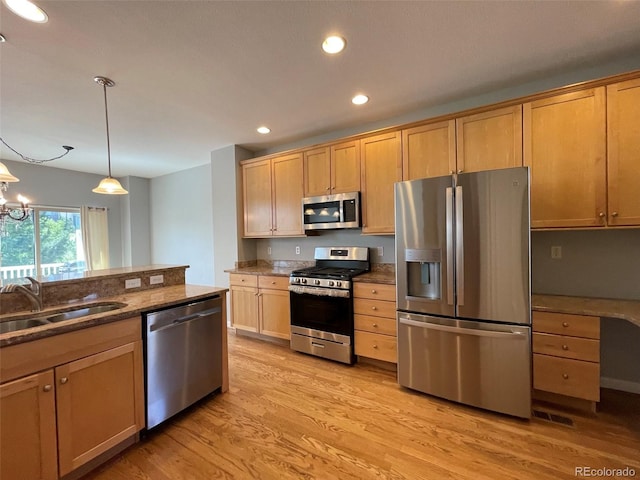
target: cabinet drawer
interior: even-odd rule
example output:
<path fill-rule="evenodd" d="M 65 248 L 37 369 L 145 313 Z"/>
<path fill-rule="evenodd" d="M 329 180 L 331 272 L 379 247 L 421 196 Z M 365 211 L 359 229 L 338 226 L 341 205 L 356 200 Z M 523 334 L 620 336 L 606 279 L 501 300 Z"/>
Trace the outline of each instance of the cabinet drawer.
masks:
<path fill-rule="evenodd" d="M 368 315 L 356 314 L 354 319 L 355 325 L 355 329 L 368 332 L 394 336 L 397 336 L 396 325 L 396 319 L 377 317 Z"/>
<path fill-rule="evenodd" d="M 544 312 L 534 311 L 532 315 L 533 323 L 533 330 L 537 332 L 551 333 L 570 336 L 596 339 L 600 339 L 600 317 L 566 314 L 551 312 Z"/>
<path fill-rule="evenodd" d="M 355 331 L 355 343 L 354 347 L 356 356 L 357 355 L 393 363 L 397 363 L 397 342 L 395 337 L 373 333 L 360 331 Z"/>
<path fill-rule="evenodd" d="M 251 287 L 257 287 L 258 283 L 258 276 L 249 274 L 238 274 L 230 273 L 230 285 L 246 286 Z"/>
<path fill-rule="evenodd" d="M 533 352 L 536 353 L 549 355 L 586 361 L 596 362 L 600 362 L 600 343 L 598 340 L 556 335 L 552 334 L 538 333 L 533 333 Z"/>
<path fill-rule="evenodd" d="M 395 285 L 358 282 L 354 282 L 354 297 L 359 298 L 367 298 L 383 300 L 394 302 L 396 301 L 396 290 Z"/>
<path fill-rule="evenodd" d="M 258 276 L 258 284 L 259 288 L 264 289 L 262 288 L 270 289 L 287 290 L 289 285 L 289 277 L 279 276 Z"/>
<path fill-rule="evenodd" d="M 357 314 L 370 315 L 395 319 L 396 306 L 395 302 L 391 302 L 387 301 L 370 299 L 354 298 L 354 312 Z"/>
<path fill-rule="evenodd" d="M 600 371 L 599 364 L 538 354 L 533 354 L 533 383 L 535 389 L 598 402 L 600 398 L 600 385 L 599 381 Z"/>

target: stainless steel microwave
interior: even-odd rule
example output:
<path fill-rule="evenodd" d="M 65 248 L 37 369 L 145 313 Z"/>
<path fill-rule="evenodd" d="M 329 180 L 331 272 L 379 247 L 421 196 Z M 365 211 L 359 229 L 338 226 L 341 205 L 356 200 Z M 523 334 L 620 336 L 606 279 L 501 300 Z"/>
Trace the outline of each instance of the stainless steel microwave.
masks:
<path fill-rule="evenodd" d="M 351 193 L 346 193 L 303 198 L 302 203 L 304 229 L 309 230 L 360 228 L 360 192 L 353 192 Z"/>

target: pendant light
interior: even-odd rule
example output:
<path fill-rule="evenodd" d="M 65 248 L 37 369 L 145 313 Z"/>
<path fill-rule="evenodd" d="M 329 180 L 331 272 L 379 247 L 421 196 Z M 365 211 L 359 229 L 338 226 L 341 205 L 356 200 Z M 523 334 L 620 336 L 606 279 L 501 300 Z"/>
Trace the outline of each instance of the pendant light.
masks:
<path fill-rule="evenodd" d="M 91 191 L 96 193 L 118 195 L 128 194 L 128 191 L 123 188 L 118 180 L 111 176 L 110 144 L 109 131 L 108 111 L 107 106 L 107 97 L 106 88 L 115 86 L 115 82 L 105 77 L 99 76 L 94 77 L 94 81 L 103 87 L 105 108 L 107 143 L 108 167 L 108 176 L 100 181 L 99 185 Z"/>

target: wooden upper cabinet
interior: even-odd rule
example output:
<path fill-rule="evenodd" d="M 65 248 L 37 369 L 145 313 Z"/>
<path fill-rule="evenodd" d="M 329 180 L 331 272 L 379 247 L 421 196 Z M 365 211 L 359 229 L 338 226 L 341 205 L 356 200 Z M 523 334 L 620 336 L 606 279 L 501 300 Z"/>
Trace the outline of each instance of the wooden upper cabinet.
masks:
<path fill-rule="evenodd" d="M 322 147 L 311 150 L 305 151 L 303 155 L 304 187 L 304 197 L 326 195 L 330 193 L 331 181 L 331 170 L 330 151 L 329 147 Z"/>
<path fill-rule="evenodd" d="M 344 193 L 360 191 L 361 187 L 360 145 L 360 142 L 356 140 L 333 145 L 330 147 L 331 157 L 331 194 Z"/>
<path fill-rule="evenodd" d="M 243 183 L 244 217 L 244 237 L 260 237 L 271 236 L 272 232 L 272 207 L 271 166 L 271 161 L 267 159 L 257 162 L 253 162 L 242 165 Z"/>
<path fill-rule="evenodd" d="M 456 169 L 455 119 L 447 121 L 438 122 L 403 130 L 402 135 L 403 161 L 403 180 L 410 180 L 448 175 Z"/>
<path fill-rule="evenodd" d="M 361 139 L 361 202 L 363 222 L 362 234 L 394 234 L 394 183 L 402 180 L 402 166 L 401 133 L 397 131 Z"/>
<path fill-rule="evenodd" d="M 303 159 L 300 153 L 272 158 L 272 187 L 273 209 L 273 236 L 287 236 L 304 235 L 304 229 L 302 223 L 303 174 Z"/>
<path fill-rule="evenodd" d="M 608 168 L 608 224 L 612 226 L 621 225 L 640 225 L 640 78 L 628 81 L 614 84 L 607 86 L 607 114 Z"/>
<path fill-rule="evenodd" d="M 310 150 L 304 152 L 304 197 L 360 191 L 360 146 L 359 141 L 351 141 L 325 147 L 321 147 Z"/>
<path fill-rule="evenodd" d="M 472 172 L 522 166 L 522 105 L 508 107 L 467 116 L 456 119 L 457 141 L 457 172 Z"/>
<path fill-rule="evenodd" d="M 531 227 L 583 227 L 604 225 L 606 218 L 606 133 L 605 87 L 598 87 L 577 92 L 558 95 L 524 104 L 524 164 L 530 167 L 531 187 Z"/>

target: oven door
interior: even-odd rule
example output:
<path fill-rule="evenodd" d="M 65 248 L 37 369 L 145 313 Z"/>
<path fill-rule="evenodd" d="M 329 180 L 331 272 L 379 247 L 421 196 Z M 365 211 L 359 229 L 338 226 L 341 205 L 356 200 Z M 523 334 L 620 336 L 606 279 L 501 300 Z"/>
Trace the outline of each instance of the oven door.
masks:
<path fill-rule="evenodd" d="M 318 331 L 353 337 L 353 301 L 350 296 L 346 297 L 323 295 L 317 295 L 309 293 L 299 293 L 291 289 L 290 296 L 291 325 Z M 313 287 L 306 289 L 313 292 Z"/>

